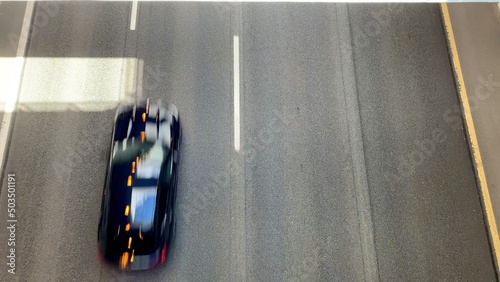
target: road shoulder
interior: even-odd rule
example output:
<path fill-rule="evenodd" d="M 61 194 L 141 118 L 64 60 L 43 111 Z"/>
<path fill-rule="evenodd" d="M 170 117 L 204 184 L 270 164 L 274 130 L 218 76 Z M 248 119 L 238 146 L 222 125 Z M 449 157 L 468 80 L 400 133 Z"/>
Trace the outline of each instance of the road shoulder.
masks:
<path fill-rule="evenodd" d="M 477 182 L 490 238 L 490 243 L 496 268 L 497 275 L 500 268 L 498 257 L 500 250 L 500 243 L 496 220 L 500 215 L 500 175 L 496 172 L 500 171 L 500 153 L 497 149 L 500 145 L 500 117 L 498 110 L 500 103 L 499 87 L 500 73 L 498 67 L 500 60 L 498 53 L 500 45 L 500 19 L 498 11 L 499 7 L 494 3 L 463 3 L 458 4 L 442 4 L 443 23 L 447 37 L 456 84 L 462 109 L 462 115 L 465 125 Z"/>

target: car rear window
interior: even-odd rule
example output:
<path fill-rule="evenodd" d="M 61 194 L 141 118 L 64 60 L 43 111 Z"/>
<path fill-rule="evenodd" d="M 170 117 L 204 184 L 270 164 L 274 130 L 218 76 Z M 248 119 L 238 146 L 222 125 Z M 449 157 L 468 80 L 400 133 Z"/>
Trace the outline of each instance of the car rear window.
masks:
<path fill-rule="evenodd" d="M 133 187 L 132 190 L 131 200 L 130 217 L 130 221 L 133 228 L 137 229 L 141 226 L 143 231 L 149 231 L 152 227 L 153 223 L 156 204 L 157 186 L 151 187 Z"/>

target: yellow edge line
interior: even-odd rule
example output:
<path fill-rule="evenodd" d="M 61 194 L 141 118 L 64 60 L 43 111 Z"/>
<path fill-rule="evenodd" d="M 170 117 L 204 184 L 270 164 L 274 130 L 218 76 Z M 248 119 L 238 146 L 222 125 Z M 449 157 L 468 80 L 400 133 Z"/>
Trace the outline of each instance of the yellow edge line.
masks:
<path fill-rule="evenodd" d="M 441 3 L 441 9 L 449 45 L 452 55 L 452 61 L 456 78 L 459 95 L 462 103 L 466 126 L 473 157 L 475 164 L 475 168 L 481 193 L 487 221 L 490 238 L 491 239 L 495 263 L 498 274 L 500 269 L 499 260 L 497 256 L 499 254 L 500 242 L 495 218 L 485 174 L 476 134 L 465 85 L 456 45 L 455 39 L 449 14 L 447 3 Z"/>

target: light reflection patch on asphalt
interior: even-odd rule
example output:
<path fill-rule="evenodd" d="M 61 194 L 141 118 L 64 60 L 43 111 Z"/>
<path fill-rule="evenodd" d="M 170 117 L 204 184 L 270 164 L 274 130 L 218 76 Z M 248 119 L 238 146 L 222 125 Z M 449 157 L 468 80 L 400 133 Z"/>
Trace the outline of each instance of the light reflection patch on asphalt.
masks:
<path fill-rule="evenodd" d="M 26 58 L 26 63 L 22 81 L 27 83 L 22 83 L 18 103 L 18 109 L 25 111 L 49 112 L 70 110 L 79 111 L 102 111 L 115 108 L 119 104 L 125 102 L 131 102 L 137 91 L 137 78 L 143 76 L 138 74 L 140 64 L 138 58 L 40 58 Z"/>

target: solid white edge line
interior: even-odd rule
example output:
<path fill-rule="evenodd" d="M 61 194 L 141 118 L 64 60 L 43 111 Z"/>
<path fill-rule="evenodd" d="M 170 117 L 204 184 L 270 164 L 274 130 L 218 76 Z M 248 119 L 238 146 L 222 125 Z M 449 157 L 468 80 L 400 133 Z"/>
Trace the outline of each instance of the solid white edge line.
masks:
<path fill-rule="evenodd" d="M 5 160 L 8 140 L 12 120 L 12 116 L 16 106 L 20 90 L 21 80 L 25 59 L 24 58 L 27 46 L 31 21 L 34 10 L 34 1 L 28 1 L 26 7 L 20 36 L 16 53 L 15 66 L 14 72 L 16 79 L 13 83 L 15 85 L 12 92 L 6 94 L 7 96 L 2 123 L 1 122 L 0 135 L 0 177 L 3 175 L 4 171 L 3 165 Z"/>
<path fill-rule="evenodd" d="M 234 62 L 233 69 L 234 75 L 233 73 L 234 79 L 234 119 L 234 146 L 236 151 L 239 152 L 240 148 L 240 77 L 239 54 L 239 36 L 235 35 L 233 38 L 233 56 Z"/>
<path fill-rule="evenodd" d="M 130 30 L 136 30 L 137 15 L 138 7 L 138 1 L 132 1 L 131 15 L 130 22 Z"/>

